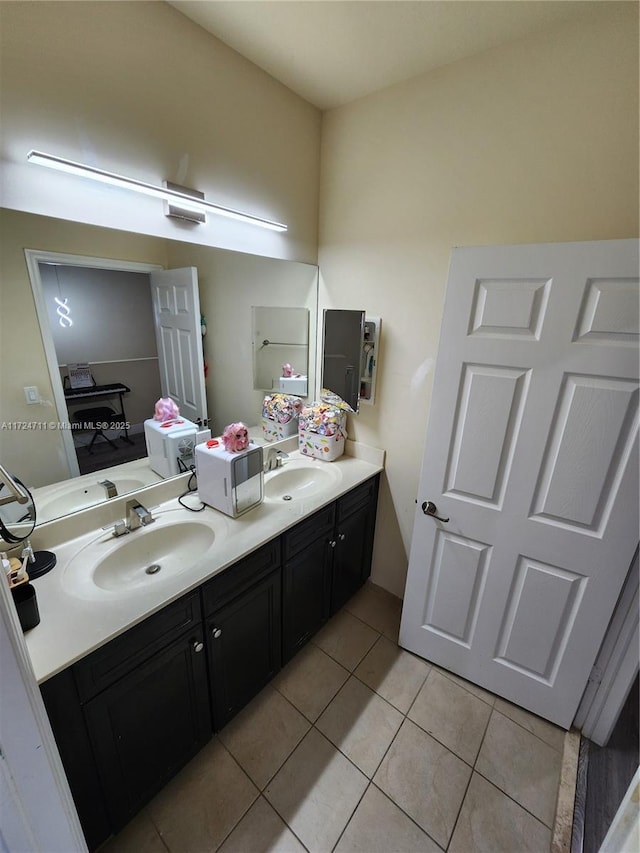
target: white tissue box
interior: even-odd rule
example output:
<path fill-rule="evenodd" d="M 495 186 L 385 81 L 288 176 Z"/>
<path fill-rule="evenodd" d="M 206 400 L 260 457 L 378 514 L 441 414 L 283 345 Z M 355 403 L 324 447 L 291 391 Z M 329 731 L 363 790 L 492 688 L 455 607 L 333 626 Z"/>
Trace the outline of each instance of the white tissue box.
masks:
<path fill-rule="evenodd" d="M 274 420 L 269 419 L 263 416 L 262 419 L 262 433 L 265 441 L 270 442 L 293 436 L 298 432 L 298 418 L 292 418 L 288 423 L 280 423 Z"/>
<path fill-rule="evenodd" d="M 298 444 L 300 453 L 325 461 L 333 461 L 338 458 L 344 453 L 345 445 L 345 438 L 341 431 L 332 436 L 327 436 L 306 430 L 300 430 Z"/>

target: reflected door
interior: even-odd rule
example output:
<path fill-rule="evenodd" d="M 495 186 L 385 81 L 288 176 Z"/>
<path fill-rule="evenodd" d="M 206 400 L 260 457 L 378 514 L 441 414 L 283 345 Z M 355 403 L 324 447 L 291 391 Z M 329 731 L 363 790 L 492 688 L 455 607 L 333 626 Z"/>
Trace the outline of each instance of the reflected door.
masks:
<path fill-rule="evenodd" d="M 416 513 L 400 638 L 400 645 L 562 726 L 570 727 L 634 554 L 638 538 L 638 242 L 634 240 L 453 250 Z"/>
<path fill-rule="evenodd" d="M 150 276 L 162 393 L 163 397 L 171 397 L 178 406 L 182 416 L 195 423 L 207 426 L 207 412 L 197 271 L 194 267 L 154 272 Z"/>

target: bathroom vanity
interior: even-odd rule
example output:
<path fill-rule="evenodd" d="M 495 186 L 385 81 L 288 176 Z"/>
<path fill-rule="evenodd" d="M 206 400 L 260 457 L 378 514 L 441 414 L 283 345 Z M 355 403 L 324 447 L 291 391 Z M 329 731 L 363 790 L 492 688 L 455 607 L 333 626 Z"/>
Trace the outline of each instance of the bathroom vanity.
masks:
<path fill-rule="evenodd" d="M 52 649 L 57 610 L 67 594 L 61 582 L 51 578 L 38 588 L 42 625 L 25 636 L 89 848 L 93 849 L 124 826 L 249 700 L 254 697 L 366 580 L 370 573 L 381 458 L 379 464 L 347 456 L 335 463 L 316 463 L 318 473 L 333 470 L 336 480 L 326 483 L 311 496 L 283 502 L 275 485 L 278 479 L 266 475 L 265 494 L 273 497 L 242 518 L 221 521 L 212 546 L 192 570 L 182 573 L 183 592 L 176 595 L 178 577 L 171 584 L 174 593 L 158 607 L 159 598 L 132 589 L 139 602 L 138 616 L 129 598 L 120 600 L 127 616 L 118 616 L 117 603 L 109 591 L 77 604 L 68 596 L 67 633 L 77 631 L 77 637 Z M 62 578 L 79 555 L 92 553 L 82 537 L 58 550 Z M 168 518 L 183 511 L 187 525 L 198 517 L 167 503 Z M 101 644 L 96 621 L 101 622 L 105 640 Z M 206 510 L 217 525 L 221 514 Z M 82 623 L 82 608 L 93 614 Z M 80 621 L 74 629 L 74 608 Z"/>

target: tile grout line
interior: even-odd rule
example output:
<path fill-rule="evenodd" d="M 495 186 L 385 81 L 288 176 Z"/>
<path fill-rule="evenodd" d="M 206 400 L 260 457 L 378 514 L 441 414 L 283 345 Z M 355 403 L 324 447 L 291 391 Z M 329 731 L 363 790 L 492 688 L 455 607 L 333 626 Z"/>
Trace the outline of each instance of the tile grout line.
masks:
<path fill-rule="evenodd" d="M 331 850 L 331 853 L 335 850 L 351 822 L 359 806 L 367 792 L 373 783 L 372 780 L 367 778 L 368 782 L 363 792 L 350 815 Z"/>
<path fill-rule="evenodd" d="M 494 707 L 490 705 L 491 711 L 487 719 L 473 763 L 471 766 L 471 771 L 454 823 L 451 834 L 447 842 L 445 850 L 448 850 L 458 825 L 463 808 L 466 801 L 473 776 L 476 771 L 475 767 L 482 748 L 493 712 Z"/>

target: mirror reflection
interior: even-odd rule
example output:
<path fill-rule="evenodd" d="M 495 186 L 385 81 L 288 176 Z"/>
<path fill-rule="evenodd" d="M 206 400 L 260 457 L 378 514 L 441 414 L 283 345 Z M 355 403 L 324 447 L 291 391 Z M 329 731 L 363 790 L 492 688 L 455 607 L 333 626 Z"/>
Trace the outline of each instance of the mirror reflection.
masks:
<path fill-rule="evenodd" d="M 307 384 L 309 337 L 309 313 L 307 309 L 286 307 L 252 306 L 252 313 L 254 380 L 254 389 L 294 394 L 300 396 L 307 396 Z"/>
<path fill-rule="evenodd" d="M 70 424 L 73 441 L 70 469 L 73 473 L 85 474 L 144 457 L 146 453 L 144 434 L 130 431 L 130 426 L 143 422 L 162 393 L 149 273 L 44 262 L 37 265 L 46 313 L 38 318 L 44 336 L 50 334 L 58 375 L 51 376 L 52 384 L 62 383 L 63 392 L 57 401 L 62 420 Z"/>
<path fill-rule="evenodd" d="M 104 467 L 72 480 L 64 442 L 74 439 L 54 394 L 53 375 L 63 382 L 71 364 L 86 365 L 98 386 L 117 380 L 132 389 L 123 396 L 131 440 L 143 434 L 143 420 L 154 415 L 142 398 L 147 385 L 156 387 L 151 380 L 137 378 L 137 374 L 156 362 L 159 353 L 151 353 L 129 321 L 144 323 L 128 287 L 110 292 L 106 283 L 102 308 L 96 300 L 83 316 L 82 332 L 86 344 L 107 336 L 103 333 L 108 313 L 128 331 L 124 335 L 111 334 L 112 350 L 91 353 L 84 346 L 59 355 L 46 352 L 25 256 L 25 249 L 122 262 L 124 269 L 138 265 L 151 269 L 196 268 L 201 312 L 206 322 L 206 334 L 200 341 L 207 400 L 207 415 L 213 434 L 220 434 L 227 424 L 240 420 L 250 425 L 259 423 L 264 390 L 254 388 L 253 365 L 252 306 L 304 309 L 309 330 L 317 327 L 317 266 L 256 256 L 2 209 L 0 213 L 0 285 L 2 289 L 0 378 L 3 390 L 0 400 L 0 460 L 14 462 L 37 501 L 39 522 L 45 520 L 40 504 L 53 518 L 109 498 L 102 481 L 110 479 L 120 495 L 147 484 L 154 476 L 143 459 Z M 315 386 L 315 343 L 307 346 L 307 375 L 310 390 Z M 54 273 L 51 288 L 77 319 L 63 277 L 59 294 Z M 112 449 L 100 436 L 93 444 L 94 456 L 99 448 Z M 103 431 L 121 447 L 120 432 Z M 87 430 L 79 441 L 86 445 L 94 434 Z M 119 399 L 106 402 L 118 415 Z M 149 340 L 147 319 L 144 337 Z"/>
<path fill-rule="evenodd" d="M 36 513 L 33 499 L 23 483 L 0 465 L 0 538 L 3 542 L 13 544 L 27 539 L 33 531 L 36 523 Z"/>

